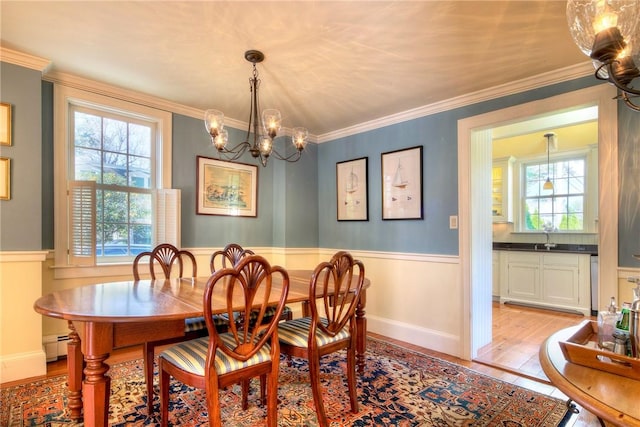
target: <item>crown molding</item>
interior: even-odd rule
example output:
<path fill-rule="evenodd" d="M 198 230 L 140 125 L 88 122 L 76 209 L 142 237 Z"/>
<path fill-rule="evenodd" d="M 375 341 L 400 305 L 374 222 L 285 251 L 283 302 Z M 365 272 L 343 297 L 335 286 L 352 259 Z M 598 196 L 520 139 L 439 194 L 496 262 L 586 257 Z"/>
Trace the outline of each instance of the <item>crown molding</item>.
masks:
<path fill-rule="evenodd" d="M 0 46 L 0 61 L 13 64 L 45 73 L 47 69 L 51 66 L 51 61 L 46 59 L 24 53 L 4 47 Z"/>
<path fill-rule="evenodd" d="M 383 117 L 317 136 L 318 143 L 326 142 L 364 132 L 450 110 L 485 101 L 519 93 L 538 88 L 587 76 L 595 73 L 591 62 L 583 63 L 538 75 L 453 98 Z"/>

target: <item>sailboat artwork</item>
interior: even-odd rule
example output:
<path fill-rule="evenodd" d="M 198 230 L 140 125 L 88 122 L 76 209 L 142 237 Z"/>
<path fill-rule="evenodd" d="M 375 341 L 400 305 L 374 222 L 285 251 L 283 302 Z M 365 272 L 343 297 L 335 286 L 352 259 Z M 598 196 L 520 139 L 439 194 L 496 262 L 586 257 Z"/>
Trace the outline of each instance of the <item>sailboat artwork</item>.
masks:
<path fill-rule="evenodd" d="M 366 219 L 366 158 L 348 162 L 337 163 L 338 204 L 338 220 L 359 220 Z M 361 180 L 361 176 L 364 176 L 364 180 Z"/>
<path fill-rule="evenodd" d="M 386 153 L 382 154 L 383 180 L 383 219 L 399 219 L 422 218 L 421 196 L 422 192 L 422 146 Z"/>
<path fill-rule="evenodd" d="M 392 182 L 392 186 L 403 190 L 408 186 L 409 182 L 405 177 L 401 161 L 401 159 L 398 159 L 398 165 L 395 172 L 393 181 Z M 392 201 L 395 202 L 401 199 L 405 199 L 409 202 L 412 198 L 410 194 L 404 194 L 400 196 L 396 195 L 392 195 Z"/>
<path fill-rule="evenodd" d="M 402 166 L 401 161 L 402 160 L 398 159 L 398 165 L 395 172 L 394 177 L 394 179 L 392 185 L 395 187 L 400 188 L 404 188 L 407 186 L 408 182 L 403 175 L 403 170 Z"/>

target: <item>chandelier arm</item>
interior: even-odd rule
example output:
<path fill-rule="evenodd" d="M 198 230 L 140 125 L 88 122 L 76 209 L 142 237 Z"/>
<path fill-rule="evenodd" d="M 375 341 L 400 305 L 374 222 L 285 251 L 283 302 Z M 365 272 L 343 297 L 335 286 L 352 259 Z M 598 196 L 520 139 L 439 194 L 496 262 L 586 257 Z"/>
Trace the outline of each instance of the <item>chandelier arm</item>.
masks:
<path fill-rule="evenodd" d="M 608 81 L 612 83 L 619 89 L 625 93 L 630 94 L 636 95 L 640 95 L 640 90 L 633 89 L 633 88 L 625 85 L 616 78 L 613 68 L 613 64 L 618 61 L 612 60 L 602 66 L 606 65 L 609 77 Z M 597 72 L 596 73 L 596 77 L 598 77 Z"/>
<path fill-rule="evenodd" d="M 630 98 L 626 92 L 623 92 L 621 95 L 623 100 L 627 106 L 633 110 L 638 111 L 640 112 L 640 106 L 633 103 Z"/>
<path fill-rule="evenodd" d="M 302 155 L 302 151 L 298 150 L 294 153 L 293 153 L 288 156 L 284 156 L 279 153 L 274 149 L 272 149 L 271 156 L 273 156 L 280 160 L 282 160 L 290 162 L 294 162 L 298 161 L 301 157 Z"/>
<path fill-rule="evenodd" d="M 246 152 L 250 147 L 250 144 L 246 141 L 239 143 L 233 147 L 232 148 L 228 148 L 226 147 L 219 151 L 223 153 L 232 154 L 240 156 Z"/>

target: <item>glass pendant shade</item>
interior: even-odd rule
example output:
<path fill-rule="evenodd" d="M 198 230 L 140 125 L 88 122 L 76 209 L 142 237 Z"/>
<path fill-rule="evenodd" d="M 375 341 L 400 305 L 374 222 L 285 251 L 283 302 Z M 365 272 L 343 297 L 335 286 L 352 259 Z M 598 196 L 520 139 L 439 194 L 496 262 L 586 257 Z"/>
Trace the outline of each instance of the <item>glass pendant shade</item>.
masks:
<path fill-rule="evenodd" d="M 294 145 L 298 151 L 303 151 L 306 146 L 307 141 L 308 137 L 308 132 L 306 128 L 302 127 L 294 127 L 292 135 L 292 141 Z"/>
<path fill-rule="evenodd" d="M 544 184 L 543 185 L 543 189 L 546 190 L 552 190 L 554 189 L 553 184 L 550 180 L 550 179 L 548 176 Z"/>
<path fill-rule="evenodd" d="M 570 33 L 576 44 L 584 54 L 600 61 L 605 60 L 608 49 L 619 49 L 621 45 L 629 43 L 634 35 L 640 18 L 640 2 L 633 0 L 568 0 L 566 8 L 567 21 Z M 600 52 L 597 58 L 591 55 L 595 52 Z"/>
<path fill-rule="evenodd" d="M 280 111 L 276 109 L 265 109 L 262 114 L 262 121 L 265 133 L 274 139 L 281 128 L 282 120 Z"/>
<path fill-rule="evenodd" d="M 217 136 L 213 137 L 213 143 L 214 147 L 218 150 L 221 150 L 225 148 L 227 144 L 228 140 L 228 131 L 225 129 L 221 129 L 223 130 L 219 131 Z"/>
<path fill-rule="evenodd" d="M 259 149 L 260 153 L 265 157 L 267 157 L 271 154 L 272 150 L 272 140 L 270 137 L 266 136 L 262 136 L 261 138 L 260 136 Z"/>
<path fill-rule="evenodd" d="M 214 138 L 218 135 L 219 132 L 223 130 L 224 126 L 224 114 L 220 111 L 214 109 L 210 109 L 205 111 L 205 126 L 209 134 Z"/>

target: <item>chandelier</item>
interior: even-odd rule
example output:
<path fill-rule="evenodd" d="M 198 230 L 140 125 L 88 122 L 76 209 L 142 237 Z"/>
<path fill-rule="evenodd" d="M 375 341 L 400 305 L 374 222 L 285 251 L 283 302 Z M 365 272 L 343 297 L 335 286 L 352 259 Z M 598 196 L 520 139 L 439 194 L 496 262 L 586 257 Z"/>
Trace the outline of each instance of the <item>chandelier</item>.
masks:
<path fill-rule="evenodd" d="M 264 109 L 261 118 L 258 113 L 259 107 L 259 100 L 258 91 L 260 82 L 256 65 L 264 60 L 264 54 L 256 50 L 247 50 L 245 54 L 245 59 L 253 64 L 253 75 L 250 79 L 251 107 L 247 132 L 245 140 L 231 148 L 228 147 L 228 133 L 224 126 L 224 115 L 221 111 L 210 109 L 206 111 L 204 120 L 207 131 L 210 135 L 212 144 L 222 156 L 229 160 L 238 160 L 247 150 L 255 158 L 259 158 L 262 165 L 266 166 L 268 159 L 272 156 L 280 160 L 291 162 L 299 160 L 306 145 L 308 136 L 308 130 L 302 127 L 295 127 L 292 131 L 292 141 L 296 151 L 287 156 L 277 152 L 273 146 L 273 142 L 281 128 L 282 121 L 280 112 L 275 109 Z M 254 136 L 250 143 L 250 135 Z"/>
<path fill-rule="evenodd" d="M 622 99 L 628 107 L 636 111 L 640 111 L 640 105 L 633 102 L 633 98 L 640 96 L 640 90 L 634 88 L 631 84 L 633 80 L 640 76 L 640 72 L 638 68 L 640 64 L 640 26 L 638 22 L 640 18 L 640 2 L 636 0 L 568 0 L 566 10 L 568 26 L 575 43 L 585 54 L 591 58 L 595 67 L 595 78 L 609 82 L 618 88 L 618 98 Z"/>

